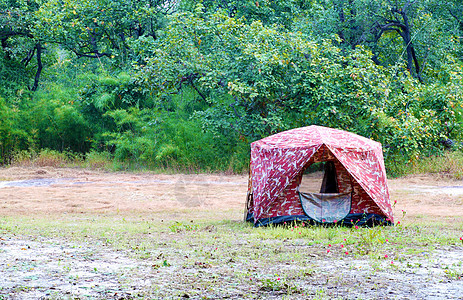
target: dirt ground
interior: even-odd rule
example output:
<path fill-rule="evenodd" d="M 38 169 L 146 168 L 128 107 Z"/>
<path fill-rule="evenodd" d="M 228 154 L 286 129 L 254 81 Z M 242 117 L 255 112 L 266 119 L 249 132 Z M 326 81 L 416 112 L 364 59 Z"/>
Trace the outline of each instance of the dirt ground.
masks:
<path fill-rule="evenodd" d="M 243 284 L 243 278 L 235 275 L 252 270 L 252 259 L 235 262 L 229 258 L 217 266 L 192 262 L 180 251 L 178 262 L 174 265 L 154 269 L 152 261 L 134 259 L 129 252 L 118 251 L 93 242 L 79 243 L 42 237 L 14 236 L 0 230 L 0 299 L 139 299 L 139 293 L 156 286 L 161 299 L 202 298 L 207 291 L 208 299 L 226 298 L 231 299 L 251 298 L 256 299 L 319 299 L 463 299 L 463 280 L 449 280 L 449 273 L 461 278 L 463 247 L 439 249 L 433 254 L 421 253 L 415 258 L 393 263 L 398 272 L 392 272 L 389 261 L 378 260 L 372 263 L 361 259 L 308 259 L 307 266 L 294 266 L 288 263 L 274 265 L 270 269 L 260 270 L 260 276 L 282 272 L 290 274 L 310 266 L 316 273 L 308 272 L 309 279 L 297 283 L 312 294 L 289 296 L 266 290 L 259 284 Z M 237 221 L 242 220 L 247 187 L 247 175 L 174 175 L 143 173 L 113 173 L 80 169 L 32 168 L 0 168 L 0 222 L 2 216 L 58 216 L 64 214 L 160 214 L 168 221 L 174 221 L 180 212 L 185 216 L 193 215 L 201 217 L 201 212 L 214 212 L 213 218 Z M 448 221 L 463 222 L 463 182 L 437 176 L 414 176 L 400 179 L 389 179 L 389 187 L 397 221 L 412 223 L 416 221 L 430 222 L 444 218 Z M 303 180 L 304 191 L 316 191 L 321 184 L 322 173 L 307 175 Z M 229 273 L 224 286 L 207 289 L 207 284 L 216 284 L 216 279 Z M 198 291 L 190 287 L 195 281 L 206 282 L 204 290 Z M 187 294 L 170 294 L 171 289 L 186 287 Z M 276 248 L 281 249 L 287 241 L 278 241 Z M 291 242 L 296 249 L 302 248 L 297 240 Z"/>
<path fill-rule="evenodd" d="M 175 211 L 185 209 L 194 210 L 243 211 L 247 188 L 247 176 L 239 175 L 186 175 L 178 174 L 172 175 L 141 173 L 114 173 L 68 168 L 63 169 L 47 168 L 23 168 L 14 167 L 0 169 L 0 215 L 37 214 L 134 212 L 145 213 L 163 211 Z M 452 218 L 463 216 L 463 182 L 437 176 L 415 176 L 388 180 L 392 203 L 397 202 L 394 206 L 395 216 L 402 216 L 404 211 L 409 218 L 428 216 Z M 304 177 L 305 191 L 315 191 L 321 183 L 321 172 Z M 239 219 L 243 216 L 239 213 L 232 219 Z"/>
<path fill-rule="evenodd" d="M 112 173 L 75 169 L 65 169 L 43 168 L 38 169 L 14 168 L 0 169 L 0 214 L 63 213 L 149 212 L 189 209 L 207 209 L 216 208 L 220 210 L 229 209 L 243 208 L 247 184 L 245 176 L 195 175 L 170 175 L 139 173 Z"/>

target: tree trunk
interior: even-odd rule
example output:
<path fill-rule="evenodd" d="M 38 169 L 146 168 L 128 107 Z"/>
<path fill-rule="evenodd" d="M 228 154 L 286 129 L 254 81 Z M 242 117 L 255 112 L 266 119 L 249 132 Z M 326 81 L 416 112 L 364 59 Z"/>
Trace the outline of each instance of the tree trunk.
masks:
<path fill-rule="evenodd" d="M 410 31 L 410 27 L 405 8 L 400 13 L 404 22 L 402 30 L 400 33 L 403 39 L 404 43 L 406 47 L 407 59 L 407 68 L 413 77 L 413 68 L 414 68 L 416 76 L 421 83 L 422 81 L 420 74 L 420 68 L 413 45 Z"/>
<path fill-rule="evenodd" d="M 37 59 L 37 70 L 34 81 L 34 84 L 32 88 L 32 91 L 36 91 L 38 87 L 40 77 L 41 73 L 43 67 L 41 57 L 42 52 L 42 48 L 40 43 L 39 41 L 36 45 L 37 53 L 36 55 Z"/>

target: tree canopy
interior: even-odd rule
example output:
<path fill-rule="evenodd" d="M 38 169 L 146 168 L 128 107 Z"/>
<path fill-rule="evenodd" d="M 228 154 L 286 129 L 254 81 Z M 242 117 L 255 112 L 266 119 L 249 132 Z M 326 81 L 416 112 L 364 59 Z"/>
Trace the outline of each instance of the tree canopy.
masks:
<path fill-rule="evenodd" d="M 263 1 L 205 0 L 201 2 L 186 0 L 109 1 L 105 0 L 66 1 L 48 0 L 24 1 L 0 0 L 0 74 L 2 81 L 11 82 L 0 90 L 0 104 L 6 117 L 0 122 L 1 138 L 3 161 L 17 149 L 11 141 L 12 136 L 23 141 L 18 148 L 43 147 L 81 152 L 108 150 L 117 158 L 155 165 L 193 165 L 199 161 L 199 168 L 220 169 L 234 161 L 244 167 L 249 142 L 286 129 L 316 124 L 348 130 L 383 142 L 387 161 L 413 161 L 421 155 L 437 153 L 450 144 L 458 146 L 461 139 L 463 27 L 463 5 L 460 1 L 416 0 L 322 0 Z M 53 126 L 38 121 L 43 112 L 31 110 L 38 102 L 49 111 Z M 16 110 L 31 122 L 24 125 L 11 119 L 11 112 Z M 52 142 L 51 132 L 67 132 L 66 136 Z M 190 156 L 186 143 L 204 155 Z M 67 95 L 56 98 L 56 89 L 68 90 Z"/>

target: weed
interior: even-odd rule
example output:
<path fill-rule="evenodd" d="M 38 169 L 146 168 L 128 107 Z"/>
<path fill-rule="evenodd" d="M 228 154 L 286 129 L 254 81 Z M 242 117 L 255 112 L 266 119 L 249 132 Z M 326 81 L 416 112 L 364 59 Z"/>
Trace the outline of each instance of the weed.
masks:
<path fill-rule="evenodd" d="M 460 270 L 452 268 L 451 268 L 447 266 L 444 271 L 444 272 L 449 279 L 454 280 L 461 280 L 463 277 L 463 272 L 460 268 Z"/>
<path fill-rule="evenodd" d="M 84 165 L 86 168 L 95 169 L 110 170 L 113 164 L 112 158 L 109 152 L 101 152 L 91 151 L 85 155 L 85 160 Z"/>
<path fill-rule="evenodd" d="M 261 281 L 262 285 L 261 290 L 266 291 L 279 291 L 285 288 L 286 285 L 280 277 L 275 277 L 277 278 L 265 279 Z"/>
<path fill-rule="evenodd" d="M 418 163 L 405 165 L 404 172 L 406 174 L 414 174 L 435 173 L 439 174 L 445 177 L 452 177 L 458 180 L 463 179 L 463 155 L 461 151 L 449 151 L 439 156 L 433 156 L 427 157 L 420 159 Z"/>
<path fill-rule="evenodd" d="M 155 222 L 165 217 L 165 212 L 139 216 L 129 214 L 99 215 L 66 215 L 59 218 L 16 216 L 3 216 L 0 220 L 2 229 L 8 228 L 6 235 L 33 236 L 93 244 L 113 250 L 122 250 L 137 259 L 145 259 L 140 264 L 147 264 L 150 271 L 138 276 L 150 278 L 153 289 L 147 290 L 145 298 L 157 298 L 169 289 L 179 290 L 191 296 L 206 292 L 209 298 L 218 298 L 236 289 L 243 295 L 261 290 L 270 293 L 302 296 L 302 291 L 307 288 L 307 282 L 320 282 L 326 275 L 325 268 L 340 263 L 345 264 L 350 273 L 361 271 L 352 267 L 350 260 L 359 259 L 364 261 L 361 272 L 371 272 L 372 276 L 381 272 L 401 272 L 409 268 L 417 269 L 425 258 L 422 253 L 432 253 L 433 249 L 455 244 L 461 234 L 460 225 L 453 222 L 417 224 L 411 226 L 360 228 L 303 226 L 295 224 L 257 229 L 240 222 L 214 220 L 215 211 L 187 213 L 184 218 L 177 218 L 176 222 Z M 456 281 L 461 266 L 451 265 L 442 276 Z M 345 273 L 330 277 L 342 285 L 349 284 L 350 277 Z M 324 290 L 324 282 L 317 285 L 319 299 L 333 298 Z M 60 265 L 61 270 L 71 276 L 71 266 L 65 262 Z M 196 213 L 201 221 L 190 222 Z M 70 280 L 74 282 L 83 279 L 73 276 Z M 369 249 L 370 253 L 363 253 L 361 249 Z"/>
<path fill-rule="evenodd" d="M 360 237 L 359 248 L 363 254 L 367 254 L 372 251 L 376 250 L 378 246 L 384 243 L 383 239 L 382 238 L 382 227 L 376 226 L 378 227 L 368 228 L 363 229 L 365 230 L 360 231 Z"/>
<path fill-rule="evenodd" d="M 324 289 L 320 289 L 316 291 L 313 299 L 316 300 L 320 300 L 327 299 L 329 298 L 325 290 Z"/>
<path fill-rule="evenodd" d="M 13 166 L 32 167 L 52 167 L 56 168 L 63 167 L 71 167 L 79 164 L 82 162 L 82 158 L 80 155 L 70 152 L 61 152 L 53 150 L 47 149 L 43 149 L 39 152 L 32 151 L 21 151 L 16 153 L 13 158 L 11 163 Z"/>
<path fill-rule="evenodd" d="M 180 222 L 176 222 L 168 227 L 173 232 L 179 233 L 183 231 L 195 231 L 199 229 L 199 226 L 196 224 L 184 224 Z"/>
<path fill-rule="evenodd" d="M 33 287 L 28 286 L 24 286 L 23 285 L 19 286 L 15 288 L 15 292 L 25 292 L 29 291 L 33 289 Z"/>

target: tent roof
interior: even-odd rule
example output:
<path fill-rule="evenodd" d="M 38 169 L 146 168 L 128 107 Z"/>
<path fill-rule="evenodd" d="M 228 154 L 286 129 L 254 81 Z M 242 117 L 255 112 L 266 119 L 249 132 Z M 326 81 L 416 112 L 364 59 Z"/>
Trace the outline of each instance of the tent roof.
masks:
<path fill-rule="evenodd" d="M 256 221 L 260 215 L 265 215 L 273 202 L 288 185 L 303 169 L 316 152 L 324 145 L 328 148 L 379 207 L 388 218 L 393 222 L 392 208 L 390 202 L 381 144 L 361 136 L 345 131 L 315 125 L 282 132 L 251 143 L 251 167 L 254 199 L 259 205 L 258 210 L 254 212 Z"/>
<path fill-rule="evenodd" d="M 272 148 L 305 148 L 324 144 L 332 148 L 340 148 L 351 151 L 367 151 L 381 149 L 381 144 L 369 139 L 356 134 L 336 129 L 313 125 L 308 127 L 297 128 L 269 136 L 253 143 L 254 144 L 260 147 L 269 149 Z"/>

